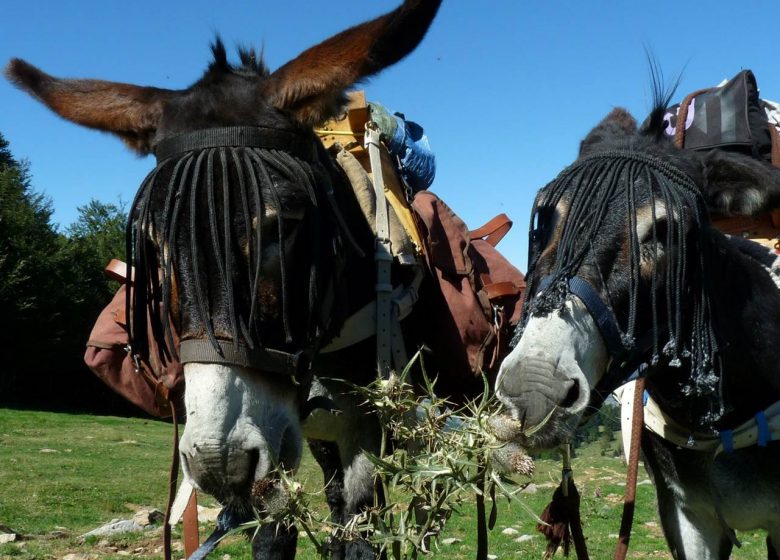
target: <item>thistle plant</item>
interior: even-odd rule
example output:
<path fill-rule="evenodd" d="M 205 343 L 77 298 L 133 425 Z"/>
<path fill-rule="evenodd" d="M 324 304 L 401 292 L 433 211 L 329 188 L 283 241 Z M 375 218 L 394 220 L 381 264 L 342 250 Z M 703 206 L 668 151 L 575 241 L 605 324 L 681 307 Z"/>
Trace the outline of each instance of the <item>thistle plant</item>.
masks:
<path fill-rule="evenodd" d="M 349 384 L 349 389 L 359 395 L 367 412 L 376 415 L 383 430 L 379 455 L 367 455 L 374 466 L 374 475 L 384 488 L 385 504 L 376 496 L 373 506 L 352 517 L 345 526 L 336 525 L 330 519 L 319 517 L 309 506 L 309 496 L 289 473 L 280 472 L 278 479 L 271 483 L 258 482 L 256 503 L 259 522 L 293 522 L 304 530 L 321 556 L 329 554 L 328 539 L 337 538 L 342 541 L 365 539 L 395 560 L 413 559 L 438 547 L 439 540 L 451 515 L 468 501 L 476 500 L 479 523 L 477 531 L 482 537 L 476 554 L 477 560 L 486 558 L 487 528 L 492 529 L 497 518 L 496 500 L 503 497 L 536 517 L 518 496 L 535 470 L 533 461 L 518 445 L 505 442 L 505 434 L 518 432 L 514 421 L 503 415 L 496 400 L 490 397 L 487 381 L 481 398 L 457 408 L 435 394 L 435 382 L 423 375 L 422 388 L 416 388 L 408 381 L 412 364 L 421 359 L 419 353 L 402 372 L 363 387 Z M 321 538 L 323 526 L 331 528 L 329 538 Z M 489 515 L 485 512 L 488 500 L 492 503 Z"/>

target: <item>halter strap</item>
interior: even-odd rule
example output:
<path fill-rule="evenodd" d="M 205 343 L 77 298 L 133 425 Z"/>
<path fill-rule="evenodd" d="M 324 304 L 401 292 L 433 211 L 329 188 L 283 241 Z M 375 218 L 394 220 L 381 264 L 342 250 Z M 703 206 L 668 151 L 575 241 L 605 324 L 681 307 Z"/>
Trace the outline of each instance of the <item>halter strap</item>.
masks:
<path fill-rule="evenodd" d="M 594 320 L 605 342 L 607 349 L 611 356 L 617 356 L 625 352 L 625 348 L 622 342 L 617 321 L 613 311 L 603 300 L 593 287 L 591 283 L 578 276 L 567 279 L 568 293 L 577 296 L 583 303 Z M 543 290 L 552 283 L 553 276 L 544 276 L 540 282 L 539 290 Z"/>
<path fill-rule="evenodd" d="M 197 150 L 220 147 L 245 147 L 283 150 L 293 154 L 307 161 L 314 161 L 316 157 L 316 146 L 312 140 L 301 133 L 269 127 L 257 126 L 236 126 L 201 130 L 180 134 L 160 141 L 153 147 L 158 163 L 172 156 Z"/>
<path fill-rule="evenodd" d="M 568 293 L 577 296 L 585 306 L 595 323 L 604 341 L 611 360 L 607 371 L 596 386 L 592 388 L 588 409 L 595 412 L 611 392 L 619 385 L 645 375 L 647 371 L 646 360 L 642 357 L 644 352 L 653 346 L 652 332 L 641 336 L 632 347 L 627 347 L 623 342 L 616 317 L 612 309 L 601 297 L 590 282 L 579 276 L 575 276 L 567 280 Z M 553 283 L 553 276 L 544 276 L 539 283 L 539 291 L 543 290 Z M 586 413 L 583 419 L 589 419 L 591 415 Z"/>
<path fill-rule="evenodd" d="M 244 344 L 222 340 L 218 340 L 219 350 L 207 339 L 191 339 L 181 341 L 179 356 L 179 360 L 182 364 L 194 362 L 203 363 L 217 363 L 237 365 L 244 367 L 262 369 L 269 372 L 288 374 L 298 379 L 308 367 L 308 360 L 303 352 L 290 353 L 269 348 L 256 347 L 251 348 Z"/>

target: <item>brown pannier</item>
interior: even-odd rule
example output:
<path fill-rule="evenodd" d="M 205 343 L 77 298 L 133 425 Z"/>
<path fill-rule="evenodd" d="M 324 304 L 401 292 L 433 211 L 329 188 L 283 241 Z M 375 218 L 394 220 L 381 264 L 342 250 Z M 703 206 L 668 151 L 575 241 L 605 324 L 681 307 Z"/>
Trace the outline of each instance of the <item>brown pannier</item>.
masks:
<path fill-rule="evenodd" d="M 502 213 L 483 227 L 470 231 L 462 220 L 440 199 L 430 191 L 418 191 L 411 205 L 419 218 L 427 263 L 440 288 L 445 304 L 438 312 L 435 331 L 426 334 L 440 369 L 449 378 L 464 380 L 472 379 L 482 373 L 491 374 L 506 352 L 512 332 L 519 321 L 525 284 L 524 275 L 499 253 L 495 246 L 510 229 L 512 222 Z"/>
<path fill-rule="evenodd" d="M 127 284 L 124 277 L 125 263 L 113 259 L 106 269 L 108 276 L 123 283 L 112 300 L 103 310 L 99 316 L 89 337 L 84 358 L 86 364 L 98 377 L 116 392 L 149 414 L 163 419 L 172 416 L 171 399 L 180 399 L 183 392 L 183 370 L 181 364 L 174 360 L 162 364 L 159 358 L 156 343 L 151 336 L 149 341 L 150 355 L 149 361 L 135 359 L 128 351 L 128 334 L 126 326 L 125 307 Z M 173 328 L 174 341 L 178 346 L 178 339 Z"/>

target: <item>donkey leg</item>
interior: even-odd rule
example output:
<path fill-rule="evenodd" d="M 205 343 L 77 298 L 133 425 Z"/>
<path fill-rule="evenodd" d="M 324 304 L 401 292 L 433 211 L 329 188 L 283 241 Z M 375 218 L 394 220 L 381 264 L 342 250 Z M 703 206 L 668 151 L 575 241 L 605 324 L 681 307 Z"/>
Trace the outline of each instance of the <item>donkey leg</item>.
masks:
<path fill-rule="evenodd" d="M 768 560 L 780 560 L 780 554 L 777 547 L 775 544 L 776 540 L 772 538 L 772 536 L 768 534 L 766 541 L 767 546 L 768 556 L 767 555 Z"/>
<path fill-rule="evenodd" d="M 252 540 L 252 555 L 254 560 L 295 560 L 298 532 L 297 528 L 293 526 L 286 527 L 284 524 L 275 523 L 262 526 L 255 535 Z"/>
<path fill-rule="evenodd" d="M 381 437 L 381 430 L 376 418 L 360 406 L 360 400 L 348 391 L 343 384 L 316 379 L 312 386 L 310 396 L 325 396 L 338 406 L 339 414 L 333 414 L 323 410 L 314 411 L 304 424 L 304 433 L 307 438 L 332 442 L 338 450 L 338 463 L 332 455 L 332 447 L 328 448 L 328 458 L 323 454 L 323 461 L 330 465 L 337 465 L 337 473 L 328 492 L 332 512 L 334 506 L 339 510 L 340 520 L 335 520 L 345 526 L 354 517 L 375 504 L 375 493 L 373 465 L 367 457 L 366 451 L 378 455 Z M 345 560 L 374 560 L 377 556 L 377 549 L 364 539 L 358 538 L 334 543 L 333 551 Z M 383 503 L 384 498 L 379 490 L 377 497 Z M 327 474 L 327 468 L 323 466 L 323 472 Z"/>
<path fill-rule="evenodd" d="M 366 457 L 362 448 L 357 448 L 345 439 L 340 445 L 315 440 L 308 442 L 313 454 L 322 468 L 326 486 L 325 491 L 327 500 L 331 513 L 332 520 L 339 525 L 344 526 L 350 521 L 351 517 L 360 513 L 374 504 L 374 486 L 373 467 Z M 377 555 L 376 549 L 363 539 L 343 540 L 334 535 L 329 546 L 331 560 L 374 560 Z M 342 461 L 348 466 L 343 468 Z"/>
<path fill-rule="evenodd" d="M 351 421 L 352 431 L 346 431 L 343 440 L 339 442 L 339 450 L 344 471 L 345 522 L 349 522 L 349 516 L 359 515 L 377 502 L 381 505 L 385 502 L 381 487 L 375 479 L 373 465 L 367 456 L 367 451 L 378 456 L 380 443 L 380 428 L 374 416 L 363 413 L 359 418 L 355 418 Z M 378 549 L 362 538 L 348 540 L 345 545 L 345 560 L 372 560 L 377 557 Z"/>
<path fill-rule="evenodd" d="M 310 451 L 322 470 L 324 479 L 326 500 L 330 509 L 331 519 L 334 523 L 341 525 L 345 523 L 344 473 L 339 454 L 338 447 L 335 443 L 318 440 L 309 440 L 308 444 Z M 329 544 L 330 560 L 344 560 L 344 543 L 339 539 L 333 538 Z"/>
<path fill-rule="evenodd" d="M 675 449 L 659 438 L 645 431 L 643 435 L 642 444 L 646 467 L 655 485 L 660 519 L 667 543 L 675 560 L 728 560 L 733 545 L 724 525 L 717 515 L 714 501 L 707 485 L 707 474 L 701 463 L 702 454 L 690 451 Z"/>

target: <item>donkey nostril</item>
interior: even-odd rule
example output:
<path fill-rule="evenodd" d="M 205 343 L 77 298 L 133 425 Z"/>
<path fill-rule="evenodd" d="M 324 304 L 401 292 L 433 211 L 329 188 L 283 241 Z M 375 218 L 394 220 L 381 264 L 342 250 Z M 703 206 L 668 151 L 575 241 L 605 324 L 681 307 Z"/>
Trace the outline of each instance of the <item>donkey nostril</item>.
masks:
<path fill-rule="evenodd" d="M 260 453 L 259 449 L 254 448 L 247 451 L 249 467 L 247 471 L 248 482 L 250 486 L 254 483 L 257 472 L 256 473 L 260 460 Z"/>
<path fill-rule="evenodd" d="M 570 408 L 578 400 L 579 396 L 579 382 L 576 380 L 572 380 L 572 385 L 560 405 L 560 407 L 565 408 Z"/>

